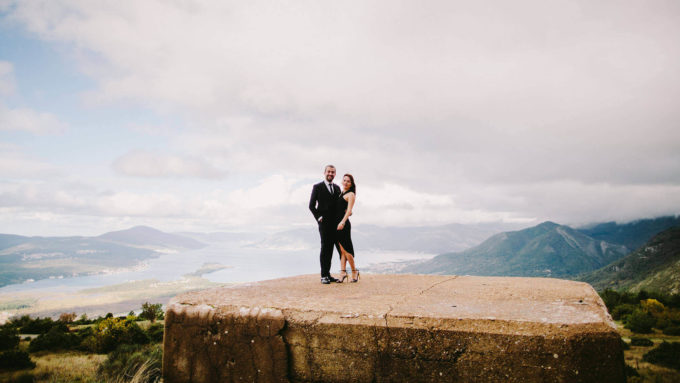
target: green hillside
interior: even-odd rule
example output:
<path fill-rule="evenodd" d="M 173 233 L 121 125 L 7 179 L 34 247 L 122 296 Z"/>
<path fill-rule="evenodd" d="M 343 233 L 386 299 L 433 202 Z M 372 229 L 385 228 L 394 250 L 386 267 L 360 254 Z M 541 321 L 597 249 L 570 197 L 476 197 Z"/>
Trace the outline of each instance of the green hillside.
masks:
<path fill-rule="evenodd" d="M 572 277 L 581 273 L 597 269 L 627 255 L 627 249 L 623 246 L 593 239 L 574 229 L 551 222 L 545 222 L 537 226 L 522 230 L 497 234 L 478 246 L 461 252 L 442 254 L 426 262 L 414 265 L 410 268 L 401 271 L 412 273 L 505 276 L 533 276 Z"/>
<path fill-rule="evenodd" d="M 669 293 L 680 293 L 680 226 L 666 230 L 657 235 L 644 245 L 629 255 L 598 270 L 580 277 L 580 280 L 590 283 L 598 290 L 602 290 L 606 288 L 636 291 L 645 290 Z"/>
<path fill-rule="evenodd" d="M 646 243 L 657 234 L 672 227 L 680 226 L 680 216 L 667 216 L 649 219 L 642 219 L 622 224 L 614 222 L 601 223 L 593 226 L 576 229 L 595 239 L 623 245 L 632 251 L 637 249 Z"/>

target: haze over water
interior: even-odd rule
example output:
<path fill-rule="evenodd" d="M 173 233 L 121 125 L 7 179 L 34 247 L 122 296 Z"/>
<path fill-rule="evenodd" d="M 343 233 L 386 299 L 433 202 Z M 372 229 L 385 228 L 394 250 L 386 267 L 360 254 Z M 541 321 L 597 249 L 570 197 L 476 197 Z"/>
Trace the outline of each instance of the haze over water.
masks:
<path fill-rule="evenodd" d="M 145 267 L 116 273 L 74 277 L 48 279 L 11 285 L 0 288 L 0 293 L 27 291 L 51 293 L 58 291 L 77 291 L 83 289 L 101 287 L 139 280 L 154 279 L 164 282 L 181 279 L 184 275 L 196 271 L 205 263 L 216 263 L 229 267 L 224 269 L 202 275 L 212 282 L 222 283 L 250 282 L 304 274 L 312 274 L 319 273 L 318 249 L 300 249 L 296 250 L 266 249 L 249 246 L 213 244 L 201 249 L 182 251 L 170 254 L 163 254 L 159 257 L 145 261 Z M 360 268 L 379 263 L 418 259 L 431 258 L 435 254 L 393 251 L 371 251 L 358 254 L 357 262 Z M 334 255 L 332 273 L 337 273 L 340 267 L 336 251 Z"/>

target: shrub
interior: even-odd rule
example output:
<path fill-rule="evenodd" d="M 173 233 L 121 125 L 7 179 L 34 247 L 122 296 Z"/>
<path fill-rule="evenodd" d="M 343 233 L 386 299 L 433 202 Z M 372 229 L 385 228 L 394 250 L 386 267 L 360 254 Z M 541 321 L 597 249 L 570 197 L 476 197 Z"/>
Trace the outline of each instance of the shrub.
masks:
<path fill-rule="evenodd" d="M 626 377 L 635 377 L 639 376 L 639 374 L 637 370 L 633 367 L 627 364 L 626 364 L 624 369 Z"/>
<path fill-rule="evenodd" d="M 162 347 L 159 345 L 146 346 L 132 345 L 122 345 L 109 354 L 107 359 L 99 366 L 98 374 L 114 379 L 120 379 L 129 380 L 130 378 L 137 377 L 139 382 L 157 382 L 160 378 L 162 355 Z"/>
<path fill-rule="evenodd" d="M 77 316 L 75 312 L 71 312 L 73 313 L 64 313 L 60 314 L 59 321 L 65 323 L 71 323 L 75 320 L 76 316 Z"/>
<path fill-rule="evenodd" d="M 92 334 L 85 339 L 83 345 L 88 349 L 94 352 L 105 353 L 113 351 L 118 345 L 125 344 L 145 344 L 150 341 L 147 335 L 134 320 L 130 320 L 110 317 L 103 320 L 95 325 L 92 329 Z"/>
<path fill-rule="evenodd" d="M 157 319 L 162 319 L 164 314 L 163 315 L 162 304 L 158 303 L 154 304 L 150 304 L 149 302 L 145 302 L 142 306 L 142 311 L 138 317 L 144 318 L 149 320 L 153 323 Z"/>
<path fill-rule="evenodd" d="M 20 341 L 19 334 L 18 336 L 18 331 L 15 327 L 7 326 L 3 326 L 0 330 L 0 351 L 8 350 L 13 349 L 17 347 Z"/>
<path fill-rule="evenodd" d="M 680 336 L 680 326 L 670 326 L 663 329 L 663 334 L 667 335 L 676 336 Z"/>
<path fill-rule="evenodd" d="M 633 346 L 638 346 L 649 347 L 654 345 L 654 344 L 650 339 L 646 338 L 636 337 L 632 337 L 631 340 L 630 344 Z"/>
<path fill-rule="evenodd" d="M 665 306 L 660 302 L 657 299 L 653 299 L 649 298 L 651 299 L 647 299 L 640 302 L 640 306 L 646 311 L 653 314 L 659 314 L 663 312 L 665 310 Z"/>
<path fill-rule="evenodd" d="M 643 356 L 643 360 L 651 363 L 675 369 L 680 371 L 680 343 L 676 342 L 670 343 L 665 341 L 657 347 L 649 351 Z"/>
<path fill-rule="evenodd" d="M 60 325 L 65 326 L 63 323 L 59 324 L 55 322 L 50 318 L 39 318 L 31 319 L 27 314 L 15 322 L 14 323 L 20 327 L 20 333 L 37 334 L 42 334 L 47 332 L 56 325 Z"/>
<path fill-rule="evenodd" d="M 18 370 L 30 368 L 34 368 L 35 364 L 30 358 L 28 353 L 24 351 L 16 350 L 11 350 L 0 353 L 0 369 L 11 370 Z"/>
<path fill-rule="evenodd" d="M 67 332 L 69 331 L 64 332 L 62 328 L 55 326 L 51 330 L 44 334 L 39 335 L 39 336 L 31 341 L 29 347 L 29 352 L 34 352 L 46 350 L 64 350 L 73 349 L 79 346 L 81 339 L 78 335 Z"/>
<path fill-rule="evenodd" d="M 622 298 L 621 294 L 613 290 L 609 289 L 605 289 L 605 290 L 599 293 L 606 306 L 610 313 L 612 312 L 614 308 L 622 303 Z"/>
<path fill-rule="evenodd" d="M 24 372 L 14 378 L 11 382 L 14 383 L 33 383 L 35 382 L 35 378 L 33 374 L 32 373 Z"/>
<path fill-rule="evenodd" d="M 625 350 L 629 350 L 631 346 L 630 344 L 622 339 L 621 338 L 622 349 Z"/>
<path fill-rule="evenodd" d="M 640 333 L 644 334 L 652 332 L 652 327 L 655 325 L 656 321 L 652 316 L 645 312 L 640 310 L 635 310 L 628 318 L 625 327 L 636 333 Z"/>
<path fill-rule="evenodd" d="M 89 324 L 93 323 L 93 320 L 88 319 L 88 318 L 86 314 L 82 314 L 79 318 L 79 319 L 74 322 L 74 324 L 78 324 L 82 325 Z"/>
<path fill-rule="evenodd" d="M 636 310 L 637 306 L 638 305 L 628 304 L 622 304 L 617 306 L 611 311 L 611 315 L 614 320 L 618 320 L 622 319 L 626 316 L 631 314 Z"/>
<path fill-rule="evenodd" d="M 164 326 L 162 324 L 158 323 L 154 323 L 147 329 L 147 333 L 149 338 L 152 342 L 158 343 L 163 341 L 164 330 Z"/>

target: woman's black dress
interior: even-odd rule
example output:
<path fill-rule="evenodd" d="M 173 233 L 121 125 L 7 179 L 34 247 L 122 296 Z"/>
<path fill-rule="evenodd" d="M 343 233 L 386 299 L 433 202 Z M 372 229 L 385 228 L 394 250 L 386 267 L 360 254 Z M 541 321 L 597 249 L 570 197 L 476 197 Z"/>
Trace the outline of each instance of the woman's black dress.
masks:
<path fill-rule="evenodd" d="M 343 247 L 345 251 L 355 256 L 353 245 L 351 239 L 351 224 L 348 218 L 342 230 L 338 230 L 336 239 L 339 244 Z M 337 214 L 338 219 L 338 223 L 342 220 L 348 207 L 348 203 L 343 196 L 347 193 L 343 191 L 337 204 L 338 209 Z"/>

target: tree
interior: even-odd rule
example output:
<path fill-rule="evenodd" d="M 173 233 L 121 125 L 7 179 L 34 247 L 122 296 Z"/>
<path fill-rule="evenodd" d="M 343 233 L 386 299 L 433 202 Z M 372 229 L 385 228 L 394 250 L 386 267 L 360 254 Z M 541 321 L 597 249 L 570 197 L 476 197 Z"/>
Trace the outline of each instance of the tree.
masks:
<path fill-rule="evenodd" d="M 138 317 L 144 318 L 149 320 L 153 323 L 157 319 L 162 319 L 163 315 L 162 304 L 158 303 L 154 304 L 150 304 L 149 302 L 145 302 L 142 306 L 142 311 Z"/>
<path fill-rule="evenodd" d="M 70 312 L 72 313 L 61 313 L 59 319 L 60 322 L 67 323 L 72 323 L 75 319 L 77 316 L 75 312 Z"/>
<path fill-rule="evenodd" d="M 11 350 L 5 351 L 0 353 L 0 370 L 18 370 L 30 368 L 34 368 L 36 365 L 30 358 L 27 352 L 16 349 L 17 350 Z"/>
<path fill-rule="evenodd" d="M 625 327 L 636 333 L 652 333 L 652 327 L 655 325 L 656 321 L 649 313 L 642 310 L 635 310 L 628 318 L 627 322 Z"/>
<path fill-rule="evenodd" d="M 675 369 L 680 371 L 680 342 L 674 342 L 670 343 L 665 341 L 660 344 L 660 345 L 643 356 L 643 360 L 652 363 Z"/>
<path fill-rule="evenodd" d="M 39 336 L 31 341 L 29 347 L 29 352 L 35 352 L 45 350 L 66 350 L 75 348 L 80 344 L 81 340 L 77 334 L 73 334 L 68 331 L 63 331 L 63 329 L 55 326 L 51 330 L 44 334 L 39 335 Z"/>
<path fill-rule="evenodd" d="M 0 351 L 9 350 L 13 349 L 19 345 L 20 339 L 16 327 L 10 326 L 4 326 L 0 328 Z"/>
<path fill-rule="evenodd" d="M 134 320 L 115 318 L 105 318 L 94 326 L 93 325 L 92 334 L 83 341 L 83 346 L 92 351 L 100 353 L 107 353 L 112 351 L 122 344 L 145 344 L 149 343 L 149 339 L 147 335 L 138 325 Z"/>

